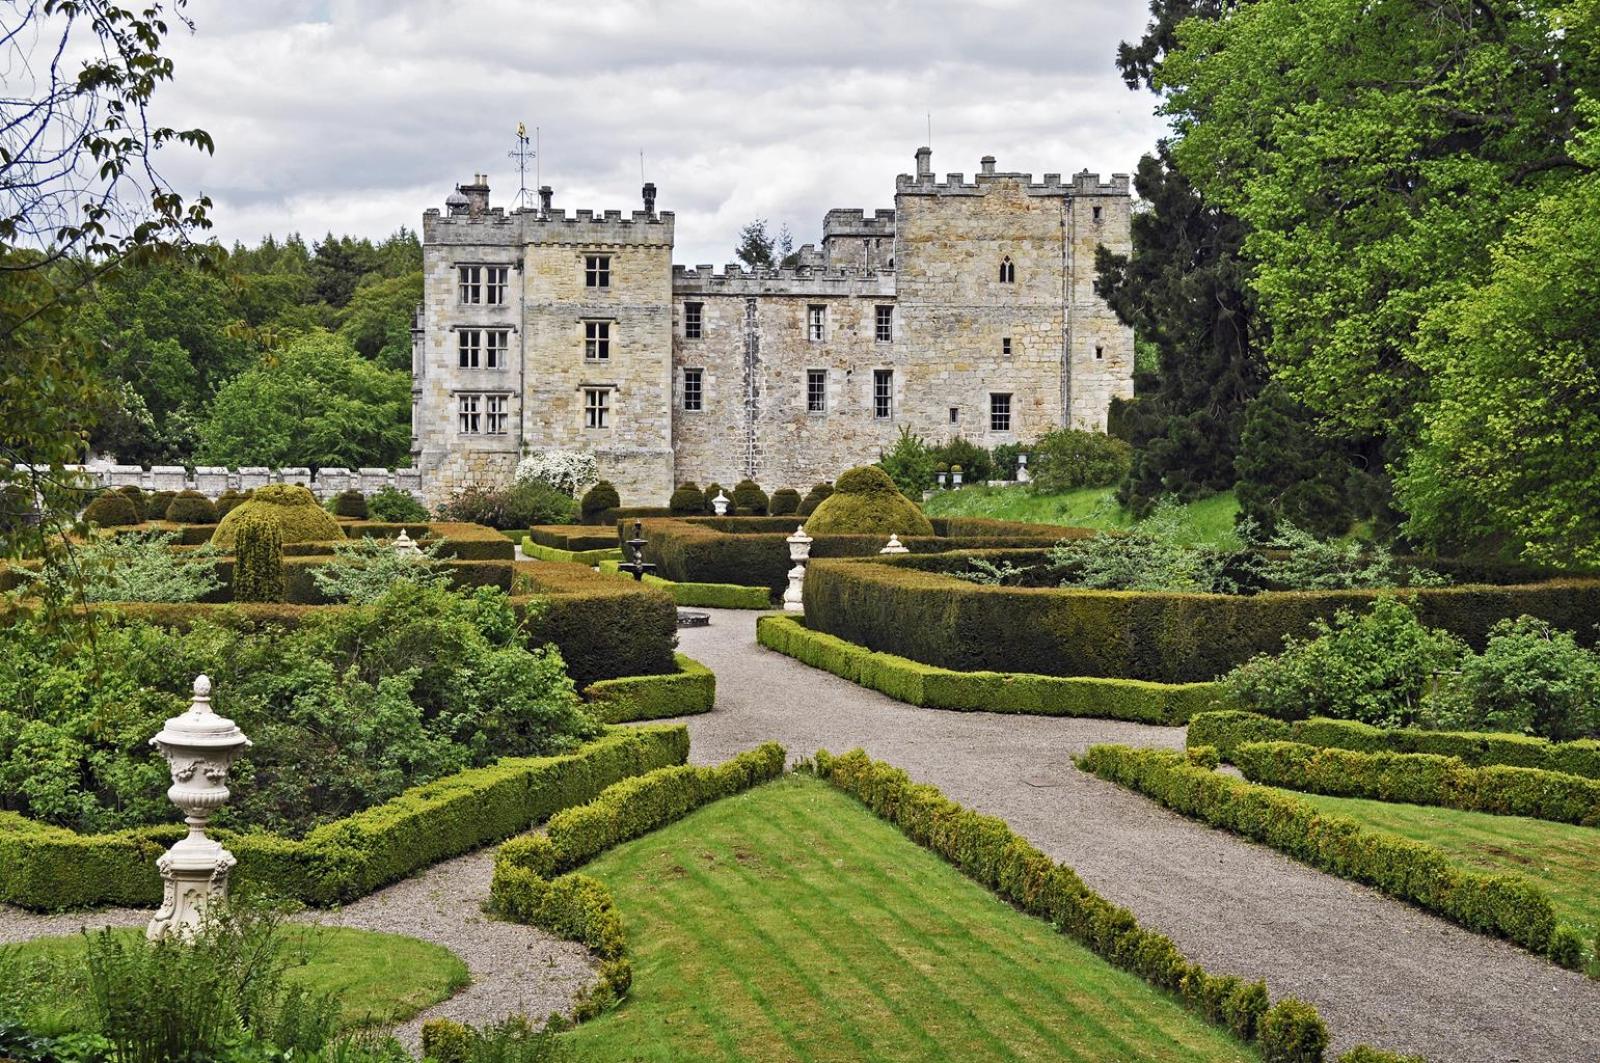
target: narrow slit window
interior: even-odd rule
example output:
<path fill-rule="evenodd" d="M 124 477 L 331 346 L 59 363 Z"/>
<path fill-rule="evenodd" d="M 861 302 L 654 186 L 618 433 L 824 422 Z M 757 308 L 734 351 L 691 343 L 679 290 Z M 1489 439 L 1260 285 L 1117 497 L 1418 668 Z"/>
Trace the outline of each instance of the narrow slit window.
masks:
<path fill-rule="evenodd" d="M 1001 283 L 1011 284 L 1015 282 L 1015 269 L 1014 262 L 1007 256 L 1002 259 L 999 272 L 999 279 Z"/>
<path fill-rule="evenodd" d="M 1103 219 L 1103 208 L 1099 206 L 1094 206 L 1092 209 L 1092 220 L 1096 223 L 1100 223 Z"/>
<path fill-rule="evenodd" d="M 610 389 L 585 389 L 585 426 L 590 429 L 607 429 L 610 425 Z"/>
<path fill-rule="evenodd" d="M 814 342 L 821 342 L 825 339 L 826 316 L 825 306 L 815 305 L 808 307 L 808 339 Z"/>
<path fill-rule="evenodd" d="M 948 412 L 949 424 L 957 424 L 959 419 L 959 407 L 949 407 Z"/>
<path fill-rule="evenodd" d="M 891 342 L 893 338 L 893 307 L 889 305 L 880 305 L 876 307 L 875 334 L 877 342 Z"/>
<path fill-rule="evenodd" d="M 697 302 L 685 303 L 684 312 L 684 338 L 697 340 L 702 338 L 703 320 L 703 304 Z"/>
<path fill-rule="evenodd" d="M 1104 349 L 1102 345 L 1096 345 L 1094 349 L 1094 356 L 1096 360 L 1102 360 L 1104 356 Z"/>
<path fill-rule="evenodd" d="M 1010 337 L 1002 337 L 1002 352 L 1003 356 L 1009 356 L 1013 353 L 1012 340 Z"/>

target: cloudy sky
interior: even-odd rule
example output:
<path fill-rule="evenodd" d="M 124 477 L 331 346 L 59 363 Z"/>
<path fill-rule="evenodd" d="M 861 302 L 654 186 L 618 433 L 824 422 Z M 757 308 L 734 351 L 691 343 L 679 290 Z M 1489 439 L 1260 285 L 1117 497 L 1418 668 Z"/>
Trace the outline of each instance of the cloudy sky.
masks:
<path fill-rule="evenodd" d="M 518 184 L 509 154 L 518 120 L 540 129 L 542 182 L 553 185 L 557 207 L 631 210 L 639 205 L 640 167 L 659 188 L 659 208 L 677 212 L 677 262 L 727 262 L 739 227 L 755 216 L 790 225 L 798 243 L 818 239 L 822 213 L 830 207 L 891 207 L 894 175 L 910 171 L 931 112 L 935 171 L 973 173 L 982 154 L 996 154 L 1000 170 L 1128 172 L 1161 131 L 1149 94 L 1127 91 L 1112 64 L 1118 40 L 1138 36 L 1147 15 L 1137 0 L 528 0 L 190 0 L 195 33 L 176 27 L 171 47 L 177 79 L 163 90 L 162 119 L 207 129 L 217 141 L 214 159 L 170 150 L 162 169 L 180 190 L 212 195 L 219 238 L 252 241 L 269 232 L 385 234 L 441 204 L 453 184 L 487 171 L 496 203 L 509 206 Z"/>

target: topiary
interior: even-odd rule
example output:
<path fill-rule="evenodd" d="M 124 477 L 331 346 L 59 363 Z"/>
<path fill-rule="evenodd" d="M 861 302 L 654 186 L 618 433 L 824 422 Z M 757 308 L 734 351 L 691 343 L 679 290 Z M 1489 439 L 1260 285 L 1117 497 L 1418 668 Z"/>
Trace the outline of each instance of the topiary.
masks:
<path fill-rule="evenodd" d="M 214 504 L 200 492 L 192 490 L 186 490 L 176 494 L 164 514 L 165 519 L 170 522 L 186 524 L 209 524 L 217 522 L 217 513 Z"/>
<path fill-rule="evenodd" d="M 834 493 L 834 486 L 829 483 L 818 483 L 813 486 L 802 501 L 798 510 L 798 516 L 809 517 L 822 502 Z"/>
<path fill-rule="evenodd" d="M 235 524 L 233 595 L 235 602 L 280 602 L 284 595 L 282 564 L 282 540 L 279 524 L 259 513 L 247 513 L 242 508 L 235 511 L 242 514 Z"/>
<path fill-rule="evenodd" d="M 143 513 L 144 520 L 155 521 L 164 519 L 167 509 L 178 493 L 171 491 L 158 491 L 144 496 Z"/>
<path fill-rule="evenodd" d="M 669 498 L 669 509 L 673 516 L 698 516 L 706 510 L 706 495 L 693 483 L 689 482 L 679 486 Z"/>
<path fill-rule="evenodd" d="M 769 498 L 757 483 L 746 478 L 736 485 L 732 496 L 737 515 L 744 516 L 766 516 L 768 512 Z"/>
<path fill-rule="evenodd" d="M 607 480 L 601 480 L 588 490 L 582 498 L 580 505 L 580 519 L 583 524 L 598 524 L 605 510 L 620 507 L 621 501 L 617 489 Z"/>
<path fill-rule="evenodd" d="M 224 517 L 234 508 L 251 497 L 253 492 L 240 492 L 230 488 L 224 491 L 213 503 L 218 521 Z"/>
<path fill-rule="evenodd" d="M 715 515 L 714 500 L 720 495 L 726 496 L 725 490 L 717 483 L 713 482 L 707 486 L 704 492 L 705 505 L 704 510 L 706 514 Z M 730 498 L 728 509 L 729 514 L 733 514 L 733 504 Z"/>
<path fill-rule="evenodd" d="M 341 540 L 345 537 L 337 521 L 320 506 L 309 490 L 302 486 L 285 484 L 262 487 L 247 501 L 235 507 L 219 523 L 212 537 L 212 543 L 226 552 L 233 551 L 239 523 L 251 515 L 263 517 L 277 525 L 281 541 L 286 544 L 293 543 Z"/>
<path fill-rule="evenodd" d="M 359 490 L 352 489 L 341 492 L 334 497 L 333 514 L 337 517 L 361 520 L 366 520 L 368 516 L 368 505 L 365 497 Z"/>
<path fill-rule="evenodd" d="M 769 513 L 774 516 L 793 514 L 798 512 L 801 502 L 799 492 L 791 488 L 783 488 L 773 493 L 770 500 Z"/>
<path fill-rule="evenodd" d="M 122 494 L 132 502 L 138 512 L 142 515 L 144 511 L 145 499 L 145 492 L 138 485 L 127 485 L 116 489 L 116 492 Z"/>
<path fill-rule="evenodd" d="M 837 480 L 834 493 L 817 506 L 805 523 L 811 535 L 838 534 L 856 534 L 914 536 L 930 536 L 934 533 L 931 524 L 920 508 L 898 491 L 886 472 L 876 466 L 864 466 L 849 470 Z"/>
<path fill-rule="evenodd" d="M 141 522 L 141 514 L 127 495 L 119 491 L 114 491 L 101 494 L 92 499 L 84 511 L 83 518 L 86 522 L 103 527 L 111 527 L 135 525 Z"/>

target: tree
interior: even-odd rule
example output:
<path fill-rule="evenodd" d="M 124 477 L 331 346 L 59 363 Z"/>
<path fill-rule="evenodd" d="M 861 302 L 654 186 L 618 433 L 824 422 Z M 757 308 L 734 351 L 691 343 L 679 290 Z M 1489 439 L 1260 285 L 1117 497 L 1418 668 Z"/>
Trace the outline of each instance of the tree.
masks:
<path fill-rule="evenodd" d="M 391 279 L 370 277 L 355 292 L 341 317 L 339 332 L 364 357 L 387 369 L 410 371 L 412 357 L 411 327 L 414 312 L 423 295 L 423 276 L 419 270 Z"/>
<path fill-rule="evenodd" d="M 735 249 L 735 256 L 748 268 L 772 268 L 780 266 L 791 267 L 798 263 L 798 257 L 793 248 L 793 237 L 786 223 L 781 226 L 776 236 L 769 234 L 767 219 L 755 219 L 740 230 L 739 243 Z"/>
<path fill-rule="evenodd" d="M 324 467 L 390 466 L 401 464 L 409 452 L 410 374 L 386 370 L 360 357 L 345 339 L 320 330 L 298 338 L 225 385 L 216 396 L 209 419 L 201 425 L 197 460 L 207 464 Z"/>

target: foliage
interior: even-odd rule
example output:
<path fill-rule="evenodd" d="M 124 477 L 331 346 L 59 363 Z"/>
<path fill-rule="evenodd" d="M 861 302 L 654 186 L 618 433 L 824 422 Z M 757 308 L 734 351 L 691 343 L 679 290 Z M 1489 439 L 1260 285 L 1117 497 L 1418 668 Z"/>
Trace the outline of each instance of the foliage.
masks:
<path fill-rule="evenodd" d="M 680 484 L 674 491 L 669 500 L 669 508 L 673 516 L 697 516 L 703 514 L 706 508 L 705 495 L 693 482 Z"/>
<path fill-rule="evenodd" d="M 1130 526 L 1141 519 L 1117 503 L 1113 488 L 1085 488 L 1061 493 L 1037 492 L 1022 483 L 991 487 L 984 485 L 963 486 L 959 491 L 936 492 L 923 506 L 930 517 L 980 517 L 1037 524 L 1113 530 Z M 1177 533 L 1183 542 L 1229 550 L 1240 545 L 1236 531 L 1237 504 L 1232 492 L 1226 492 L 1185 504 L 1180 508 L 1184 519 Z"/>
<path fill-rule="evenodd" d="M 817 506 L 805 523 L 811 535 L 870 534 L 913 536 L 933 534 L 932 525 L 916 504 L 896 490 L 896 483 L 878 466 L 865 466 L 849 470 L 838 479 L 834 493 Z"/>
<path fill-rule="evenodd" d="M 393 541 L 375 536 L 363 536 L 353 540 L 335 544 L 333 559 L 312 569 L 312 579 L 319 592 L 329 600 L 368 605 L 383 597 L 398 582 L 426 585 L 445 586 L 449 581 L 438 558 L 443 541 L 417 545 L 417 553 L 403 552 L 396 549 Z"/>
<path fill-rule="evenodd" d="M 247 514 L 238 521 L 234 543 L 235 562 L 232 585 L 233 599 L 239 602 L 277 602 L 283 600 L 285 593 L 283 569 L 283 542 L 281 526 L 261 515 Z"/>
<path fill-rule="evenodd" d="M 604 723 L 619 723 L 684 716 L 709 712 L 714 708 L 716 679 L 712 670 L 682 654 L 675 654 L 678 671 L 668 675 L 630 676 L 598 681 L 583 690 L 592 713 Z M 759 589 L 763 600 L 755 608 L 768 609 L 765 589 Z M 719 602 L 705 602 L 700 604 L 720 606 Z"/>
<path fill-rule="evenodd" d="M 371 274 L 362 277 L 344 309 L 338 332 L 365 359 L 384 369 L 409 373 L 412 365 L 411 319 L 417 305 L 423 301 L 423 273 L 418 270 L 396 277 L 381 277 Z"/>
<path fill-rule="evenodd" d="M 214 503 L 214 509 L 219 520 L 224 517 L 235 507 L 254 495 L 251 491 L 240 492 L 230 488 L 221 493 Z"/>
<path fill-rule="evenodd" d="M 833 484 L 827 483 L 817 483 L 810 488 L 800 504 L 797 514 L 802 517 L 809 517 L 822 502 L 834 492 Z"/>
<path fill-rule="evenodd" d="M 208 524 L 215 523 L 217 519 L 216 507 L 205 495 L 193 490 L 185 490 L 178 493 L 169 504 L 164 515 L 165 519 L 170 522 L 188 524 Z"/>
<path fill-rule="evenodd" d="M 176 497 L 178 492 L 167 490 L 153 492 L 143 496 L 143 515 L 146 521 L 160 521 L 165 519 L 166 511 Z"/>
<path fill-rule="evenodd" d="M 599 523 L 605 510 L 616 508 L 621 505 L 620 497 L 614 485 L 606 480 L 600 480 L 583 495 L 580 504 L 580 516 L 583 523 L 588 524 Z M 538 523 L 549 523 L 547 520 Z"/>
<path fill-rule="evenodd" d="M 769 234 L 767 219 L 759 218 L 741 228 L 734 253 L 737 259 L 749 269 L 768 269 L 783 266 L 794 266 L 797 261 L 793 247 L 793 238 L 786 224 L 782 225 L 777 234 Z"/>
<path fill-rule="evenodd" d="M 1339 540 L 1321 539 L 1284 521 L 1272 535 L 1258 536 L 1247 521 L 1240 534 L 1254 553 L 1244 561 L 1253 578 L 1271 589 L 1313 590 L 1413 586 L 1446 586 L 1449 578 L 1420 565 L 1398 563 L 1384 544 L 1365 544 L 1353 539 Z"/>
<path fill-rule="evenodd" d="M 997 444 L 990 453 L 993 478 L 1008 481 L 1016 480 L 1019 466 L 1019 456 L 1028 449 L 1022 444 L 1018 443 Z"/>
<path fill-rule="evenodd" d="M 224 551 L 233 549 L 236 532 L 243 522 L 252 518 L 263 519 L 275 525 L 283 544 L 342 540 L 344 534 L 337 521 L 321 507 L 307 487 L 290 484 L 273 484 L 255 490 L 250 499 L 233 508 L 218 524 L 212 535 L 212 543 Z"/>
<path fill-rule="evenodd" d="M 1126 476 L 1131 462 L 1131 448 L 1123 441 L 1102 433 L 1071 429 L 1058 429 L 1044 435 L 1031 446 L 1029 466 L 1032 486 L 1038 491 L 1055 492 L 1082 487 L 1114 485 Z"/>
<path fill-rule="evenodd" d="M 426 522 L 430 516 L 427 510 L 411 493 L 390 486 L 383 486 L 367 498 L 368 512 L 373 519 L 390 523 L 411 523 Z"/>
<path fill-rule="evenodd" d="M 359 520 L 369 519 L 369 508 L 366 498 L 359 490 L 351 489 L 338 493 L 332 500 L 332 511 L 335 516 Z"/>
<path fill-rule="evenodd" d="M 311 332 L 294 340 L 225 384 L 217 393 L 207 420 L 200 427 L 196 461 L 214 465 L 290 467 L 391 467 L 407 461 L 410 445 L 410 378 L 407 372 L 386 370 L 360 357 L 346 341 L 328 332 Z"/>
<path fill-rule="evenodd" d="M 1501 731 L 1535 735 L 1556 741 L 1600 736 L 1600 653 L 1579 646 L 1572 632 L 1557 630 L 1547 622 L 1528 616 L 1499 621 L 1491 630 L 1484 652 L 1466 657 L 1457 674 L 1447 677 L 1428 705 L 1423 717 L 1428 725 L 1439 729 Z"/>
<path fill-rule="evenodd" d="M 52 558 L 36 573 L 21 568 L 15 571 L 22 581 L 18 593 L 50 602 L 77 600 L 90 603 L 109 602 L 192 602 L 207 597 L 222 584 L 215 570 L 216 551 L 208 547 L 181 551 L 174 548 L 176 534 L 128 532 L 91 539 L 75 549 L 65 560 Z"/>
<path fill-rule="evenodd" d="M 471 486 L 462 489 L 440 508 L 440 515 L 446 520 L 481 524 L 500 529 L 521 529 L 538 525 L 571 523 L 578 515 L 578 503 L 563 491 L 541 480 L 528 479 L 516 481 L 511 487 L 497 490 Z"/>
<path fill-rule="evenodd" d="M 911 431 L 908 426 L 902 425 L 896 442 L 887 452 L 881 452 L 877 464 L 889 477 L 903 495 L 917 498 L 935 485 L 937 459 L 926 441 Z"/>
<path fill-rule="evenodd" d="M 729 513 L 732 513 L 732 500 L 718 483 L 713 482 L 704 489 L 705 507 L 705 513 L 711 515 L 715 513 L 714 501 L 719 495 L 728 499 Z"/>
<path fill-rule="evenodd" d="M 958 435 L 946 443 L 933 449 L 933 455 L 936 466 L 941 464 L 951 468 L 958 466 L 962 469 L 965 482 L 979 484 L 983 483 L 994 477 L 994 461 L 987 450 Z"/>
<path fill-rule="evenodd" d="M 143 518 L 139 503 L 121 492 L 104 492 L 94 497 L 84 511 L 83 520 L 89 524 L 104 528 L 134 525 L 140 523 Z"/>
<path fill-rule="evenodd" d="M 801 503 L 801 497 L 798 491 L 792 488 L 781 488 L 772 494 L 769 507 L 771 515 L 778 516 L 793 514 L 797 513 Z"/>
<path fill-rule="evenodd" d="M 1181 534 L 1182 508 L 1170 499 L 1161 499 L 1146 517 L 1125 532 L 1102 534 L 1084 538 L 1060 540 L 1051 550 L 1049 559 L 1052 569 L 1061 571 L 1061 585 L 1098 589 L 1222 593 L 1235 588 L 1224 570 L 1227 557 L 1217 552 L 1184 544 Z"/>
<path fill-rule="evenodd" d="M 1036 569 L 1037 565 L 1019 566 L 1007 558 L 996 561 L 980 556 L 973 556 L 968 559 L 968 570 L 951 573 L 957 578 L 982 585 L 994 586 L 1011 585 L 1022 585 L 1022 579 Z"/>
<path fill-rule="evenodd" d="M 738 516 L 768 516 L 769 498 L 758 484 L 751 480 L 745 479 L 736 484 L 732 497 Z"/>
<path fill-rule="evenodd" d="M 599 481 L 598 465 L 593 453 L 567 450 L 532 451 L 518 462 L 515 473 L 516 482 L 537 481 L 547 484 L 576 499 Z"/>
<path fill-rule="evenodd" d="M 433 1063 L 543 1063 L 570 1058 L 562 1042 L 558 1040 L 559 1024 L 536 1027 L 523 1016 L 513 1016 L 481 1027 L 473 1027 L 446 1019 L 429 1020 L 422 1028 L 423 1057 Z"/>

